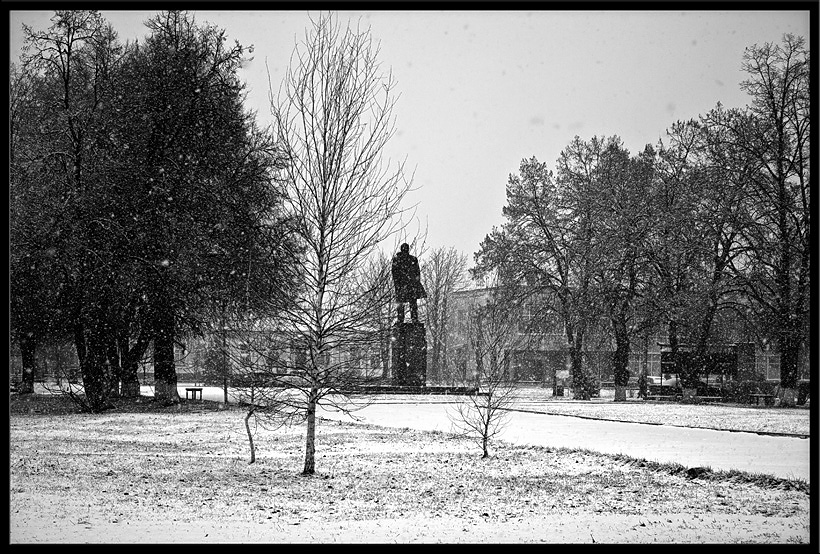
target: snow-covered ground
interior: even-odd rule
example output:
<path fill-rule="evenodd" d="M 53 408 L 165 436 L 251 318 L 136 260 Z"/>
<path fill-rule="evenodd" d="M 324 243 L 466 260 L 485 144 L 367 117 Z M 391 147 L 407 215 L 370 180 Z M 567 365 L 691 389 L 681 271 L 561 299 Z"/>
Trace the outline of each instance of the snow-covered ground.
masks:
<path fill-rule="evenodd" d="M 712 405 L 693 405 L 645 403 L 641 401 L 617 403 L 604 399 L 591 402 L 552 399 L 545 390 L 524 389 L 513 407 L 524 411 L 510 411 L 509 421 L 499 439 L 513 444 L 554 447 L 583 448 L 609 454 L 620 454 L 661 462 L 675 462 L 690 467 L 710 467 L 716 470 L 739 470 L 751 473 L 762 473 L 784 478 L 810 480 L 809 456 L 811 439 L 761 435 L 751 432 L 729 432 L 748 430 L 771 432 L 808 432 L 809 410 L 764 408 Z M 366 423 L 396 428 L 448 432 L 452 431 L 451 416 L 463 398 L 455 395 L 381 395 L 371 397 L 359 396 L 357 400 L 370 402 L 369 406 L 354 412 L 354 416 Z M 204 398 L 222 401 L 225 392 L 215 387 L 204 387 Z M 319 413 L 324 418 L 349 422 L 354 420 L 346 414 L 324 410 Z M 180 385 L 180 396 L 185 397 L 185 385 Z M 149 394 L 151 389 L 145 388 L 143 394 Z M 727 430 L 718 431 L 709 427 Z"/>
<path fill-rule="evenodd" d="M 549 542 L 556 543 L 784 543 L 809 541 L 809 491 L 773 486 L 732 478 L 703 479 L 589 452 L 497 444 L 490 459 L 482 459 L 475 443 L 446 434 L 320 420 L 317 426 L 316 475 L 309 479 L 300 475 L 304 453 L 304 425 L 274 430 L 255 427 L 256 463 L 248 464 L 249 449 L 242 408 L 219 410 L 212 404 L 187 403 L 182 406 L 131 412 L 95 414 L 52 414 L 14 410 L 10 423 L 10 543 L 388 543 L 392 542 L 497 543 Z"/>

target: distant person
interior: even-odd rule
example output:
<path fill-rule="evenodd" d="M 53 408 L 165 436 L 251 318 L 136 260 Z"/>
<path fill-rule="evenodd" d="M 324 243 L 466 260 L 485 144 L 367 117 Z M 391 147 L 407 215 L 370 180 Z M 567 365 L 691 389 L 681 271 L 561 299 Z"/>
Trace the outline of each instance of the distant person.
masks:
<path fill-rule="evenodd" d="M 406 242 L 400 246 L 400 252 L 393 257 L 391 271 L 396 295 L 398 323 L 404 323 L 404 303 L 408 302 L 410 306 L 411 321 L 418 324 L 418 310 L 417 299 L 427 297 L 421 282 L 419 264 L 417 258 L 409 254 L 409 246 Z"/>

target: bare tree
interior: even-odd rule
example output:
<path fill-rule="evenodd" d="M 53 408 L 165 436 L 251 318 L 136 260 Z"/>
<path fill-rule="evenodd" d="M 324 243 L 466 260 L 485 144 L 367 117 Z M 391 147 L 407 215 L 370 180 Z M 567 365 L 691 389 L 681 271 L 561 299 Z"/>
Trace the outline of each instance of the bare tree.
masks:
<path fill-rule="evenodd" d="M 449 414 L 454 430 L 463 436 L 474 440 L 482 447 L 482 459 L 489 456 L 489 442 L 502 432 L 508 421 L 509 410 L 514 400 L 514 382 L 507 373 L 511 353 L 524 339 L 517 331 L 521 295 L 509 296 L 501 286 L 489 287 L 486 302 L 475 307 L 470 316 L 469 333 L 471 346 L 475 352 L 476 373 L 479 387 L 478 394 L 467 396 L 464 402 L 458 404 L 455 412 Z"/>
<path fill-rule="evenodd" d="M 562 320 L 570 360 L 573 395 L 576 399 L 590 400 L 596 384 L 587 361 L 587 344 L 595 334 L 600 318 L 600 288 L 595 278 L 600 262 L 600 234 L 596 225 L 600 215 L 594 194 L 599 173 L 599 160 L 609 145 L 620 141 L 616 136 L 611 138 L 593 137 L 589 142 L 576 138 L 560 153 L 555 174 L 534 157 L 522 160 L 518 174 L 510 174 L 507 186 L 507 204 L 503 209 L 505 220 L 500 229 L 495 228 L 485 237 L 476 256 L 476 269 L 480 272 L 499 271 L 505 283 L 516 283 L 522 292 L 546 299 L 539 304 L 544 314 L 537 314 L 536 321 L 557 312 Z"/>
<path fill-rule="evenodd" d="M 743 110 L 725 110 L 719 105 L 702 120 L 715 133 L 713 139 L 733 153 L 733 158 L 744 156 L 757 171 L 746 175 L 732 168 L 743 180 L 749 223 L 742 228 L 742 240 L 746 247 L 743 254 L 732 259 L 732 269 L 761 318 L 770 329 L 780 353 L 780 395 L 783 405 L 794 405 L 800 372 L 799 355 L 808 338 L 807 331 L 810 314 L 811 256 L 810 98 L 810 54 L 805 38 L 787 34 L 780 44 L 767 43 L 746 48 L 741 69 L 749 76 L 740 85 L 751 97 L 752 104 Z"/>
<path fill-rule="evenodd" d="M 391 333 L 391 326 L 395 316 L 392 299 L 393 295 L 391 273 L 391 259 L 385 254 L 380 252 L 369 264 L 365 272 L 365 279 L 371 292 L 373 307 L 371 313 L 373 327 L 379 329 L 377 364 L 371 364 L 373 369 L 381 379 L 388 379 L 390 375 Z"/>
<path fill-rule="evenodd" d="M 259 345 L 259 341 L 253 341 L 254 333 L 240 333 L 240 337 L 252 339 L 250 341 L 242 340 L 232 348 L 228 347 L 224 339 L 224 333 L 220 355 L 230 367 L 226 372 L 226 381 L 230 379 L 233 391 L 240 405 L 245 408 L 244 423 L 249 443 L 250 457 L 249 464 L 253 464 L 256 460 L 256 447 L 253 439 L 254 433 L 250 427 L 253 420 L 254 430 L 258 426 L 275 429 L 285 423 L 282 419 L 259 417 L 264 416 L 272 395 L 267 387 L 271 382 L 265 371 L 259 371 L 258 356 L 254 351 L 253 344 Z M 224 392 L 227 403 L 227 385 Z"/>
<path fill-rule="evenodd" d="M 345 391 L 360 378 L 372 348 L 379 343 L 381 329 L 373 326 L 374 313 L 384 305 L 389 289 L 367 279 L 367 265 L 384 243 L 403 229 L 406 210 L 401 204 L 413 181 L 405 178 L 403 162 L 391 169 L 383 159 L 383 149 L 394 132 L 395 82 L 390 72 L 384 72 L 377 61 L 378 46 L 373 43 L 369 30 L 340 26 L 333 16 L 322 14 L 313 24 L 303 43 L 297 46 L 277 97 L 271 97 L 274 134 L 284 167 L 276 176 L 287 195 L 286 210 L 291 222 L 291 233 L 302 249 L 296 260 L 300 291 L 276 321 L 250 323 L 267 332 L 256 334 L 252 350 L 259 355 L 261 368 L 269 379 L 266 396 L 257 403 L 266 408 L 255 413 L 285 422 L 304 421 L 307 427 L 303 475 L 315 474 L 315 443 L 317 406 L 349 412 L 355 405 Z"/>
<path fill-rule="evenodd" d="M 598 178 L 593 182 L 596 187 L 595 201 L 599 204 L 599 216 L 596 222 L 601 238 L 601 255 L 597 270 L 603 300 L 610 324 L 615 347 L 612 357 L 616 401 L 626 401 L 626 388 L 630 379 L 629 362 L 633 340 L 651 322 L 641 304 L 647 285 L 646 243 L 651 223 L 648 204 L 650 197 L 649 193 L 654 175 L 654 151 L 650 146 L 636 157 L 631 157 L 620 141 L 611 141 L 602 155 L 598 165 Z"/>
<path fill-rule="evenodd" d="M 445 374 L 447 363 L 447 324 L 452 303 L 452 294 L 463 288 L 467 282 L 467 256 L 451 247 L 434 248 L 421 267 L 422 281 L 427 292 L 426 309 L 427 328 L 430 339 L 428 350 L 430 358 L 430 368 L 429 379 L 434 382 L 440 381 Z"/>

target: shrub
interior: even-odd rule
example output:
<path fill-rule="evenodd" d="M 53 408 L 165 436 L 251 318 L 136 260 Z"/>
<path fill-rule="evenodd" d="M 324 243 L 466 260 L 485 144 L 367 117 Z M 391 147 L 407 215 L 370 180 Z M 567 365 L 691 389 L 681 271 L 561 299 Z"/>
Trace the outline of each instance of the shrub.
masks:
<path fill-rule="evenodd" d="M 798 383 L 798 392 L 797 405 L 803 405 L 809 397 L 810 389 L 810 382 L 804 382 L 802 381 Z"/>

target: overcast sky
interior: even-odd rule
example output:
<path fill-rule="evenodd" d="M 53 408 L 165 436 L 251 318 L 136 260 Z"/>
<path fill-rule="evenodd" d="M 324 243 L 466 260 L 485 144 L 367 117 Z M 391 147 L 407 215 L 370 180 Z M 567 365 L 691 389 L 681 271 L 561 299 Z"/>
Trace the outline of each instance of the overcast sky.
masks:
<path fill-rule="evenodd" d="M 656 144 L 673 122 L 704 114 L 719 102 L 730 108 L 748 104 L 748 97 L 740 91 L 742 55 L 746 47 L 767 42 L 779 43 L 786 32 L 809 38 L 809 11 L 600 11 L 339 11 L 342 23 L 362 21 L 381 44 L 380 62 L 393 70 L 400 96 L 395 114 L 397 132 L 386 153 L 394 160 L 405 159 L 418 189 L 409 198 L 427 235 L 427 247 L 452 246 L 471 257 L 486 234 L 501 222 L 508 174 L 517 172 L 522 159 L 534 156 L 552 167 L 561 152 L 577 134 L 586 141 L 593 136 L 619 135 L 634 155 L 648 143 Z M 248 102 L 264 123 L 269 121 L 267 61 L 275 93 L 297 40 L 301 40 L 309 24 L 308 11 L 194 11 L 197 21 L 213 23 L 225 29 L 229 38 L 254 47 L 253 58 L 241 75 L 249 87 Z M 156 11 L 103 10 L 124 41 L 144 36 L 144 22 Z M 49 26 L 50 11 L 12 11 L 10 33 L 12 62 L 17 60 L 21 43 L 21 22 L 42 30 Z"/>

